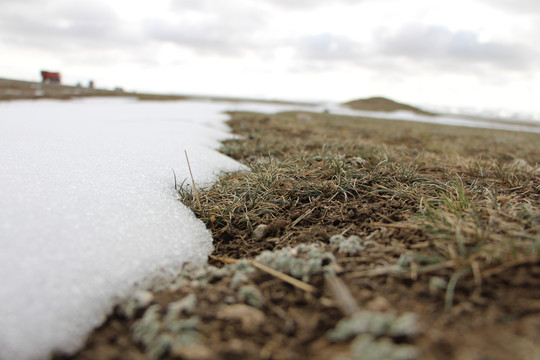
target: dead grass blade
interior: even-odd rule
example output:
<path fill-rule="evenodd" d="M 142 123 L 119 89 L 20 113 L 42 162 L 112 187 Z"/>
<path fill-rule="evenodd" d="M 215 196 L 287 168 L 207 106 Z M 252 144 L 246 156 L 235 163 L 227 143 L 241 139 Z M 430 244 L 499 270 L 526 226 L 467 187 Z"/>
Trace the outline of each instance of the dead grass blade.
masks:
<path fill-rule="evenodd" d="M 248 260 L 249 264 L 271 275 L 300 289 L 309 293 L 315 293 L 317 290 L 317 288 L 313 286 L 302 281 L 292 277 L 279 271 L 264 265 L 254 260 Z M 225 264 L 234 264 L 239 262 L 242 260 L 234 259 L 216 257 L 211 255 L 209 257 L 214 260 L 221 262 Z"/>
<path fill-rule="evenodd" d="M 346 284 L 339 278 L 335 276 L 330 276 L 325 278 L 326 283 L 328 288 L 332 294 L 338 305 L 341 310 L 345 316 L 350 316 L 359 311 L 357 303 Z"/>
<path fill-rule="evenodd" d="M 193 189 L 197 204 L 197 205 L 200 210 L 201 206 L 201 205 L 198 192 L 196 187 L 193 175 L 190 164 L 187 152 L 187 150 L 185 150 L 185 155 L 187 163 L 191 178 L 192 182 Z"/>

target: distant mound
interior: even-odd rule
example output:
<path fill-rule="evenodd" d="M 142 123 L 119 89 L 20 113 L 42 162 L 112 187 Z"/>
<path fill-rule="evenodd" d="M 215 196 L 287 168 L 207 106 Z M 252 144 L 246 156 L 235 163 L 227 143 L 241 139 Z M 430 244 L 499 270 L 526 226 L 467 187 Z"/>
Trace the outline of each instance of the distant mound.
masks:
<path fill-rule="evenodd" d="M 355 100 L 342 104 L 353 109 L 359 110 L 372 111 L 379 111 L 390 112 L 402 110 L 405 111 L 410 111 L 419 114 L 423 115 L 434 116 L 435 114 L 417 108 L 412 106 L 396 102 L 392 100 L 382 97 L 371 97 L 373 98 Z"/>

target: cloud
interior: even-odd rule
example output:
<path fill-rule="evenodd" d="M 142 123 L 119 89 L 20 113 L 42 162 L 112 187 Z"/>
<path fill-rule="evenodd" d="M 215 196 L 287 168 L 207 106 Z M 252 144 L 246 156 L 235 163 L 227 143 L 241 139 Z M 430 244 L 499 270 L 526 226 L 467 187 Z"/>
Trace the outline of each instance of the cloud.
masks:
<path fill-rule="evenodd" d="M 454 64 L 458 67 L 478 64 L 489 65 L 507 70 L 523 71 L 538 66 L 535 51 L 523 45 L 493 41 L 489 42 L 482 42 L 477 34 L 467 31 L 459 31 L 453 32 L 442 26 L 427 26 L 411 25 L 403 28 L 398 33 L 390 34 L 379 33 L 377 36 L 379 52 L 387 56 L 397 56 L 417 62 L 428 62 L 445 66 Z"/>
<path fill-rule="evenodd" d="M 283 8 L 290 9 L 302 9 L 302 10 L 315 8 L 326 5 L 344 4 L 353 5 L 363 3 L 371 0 L 335 0 L 330 2 L 326 0 L 263 0 L 268 4 Z"/>
<path fill-rule="evenodd" d="M 198 53 L 228 56 L 243 56 L 247 51 L 261 47 L 258 36 L 265 28 L 267 16 L 262 8 L 247 4 L 240 6 L 241 1 L 231 0 L 227 2 L 210 0 L 177 0 L 172 3 L 173 11 L 168 19 L 150 19 L 145 21 L 144 30 L 146 37 L 153 40 L 168 42 L 191 49 Z"/>
<path fill-rule="evenodd" d="M 311 60 L 328 61 L 354 61 L 361 55 L 361 48 L 360 44 L 344 36 L 341 36 L 329 33 L 320 34 L 304 37 L 297 41 L 296 46 L 299 57 L 306 58 Z"/>
<path fill-rule="evenodd" d="M 0 1 L 1 5 L 6 6 L 6 5 L 13 6 L 32 4 L 39 4 L 40 2 L 40 0 L 2 0 Z"/>
<path fill-rule="evenodd" d="M 119 21 L 115 14 L 105 6 L 98 3 L 87 3 L 79 4 L 71 3 L 65 4 L 52 2 L 46 7 L 37 6 L 31 1 L 27 0 L 19 2 L 8 8 L 0 14 L 0 38 L 3 42 L 49 50 L 66 51 L 75 51 L 84 48 L 95 48 L 114 47 L 123 44 L 131 44 L 137 41 L 123 32 L 119 25 Z"/>
<path fill-rule="evenodd" d="M 256 2 L 259 5 L 269 5 L 274 7 L 297 10 L 298 9 L 310 9 L 320 7 L 325 5 L 346 4 L 353 5 L 375 0 L 335 0 L 331 1 L 325 0 L 260 0 Z M 255 2 L 248 0 L 230 0 L 226 2 L 222 0 L 173 0 L 172 7 L 175 8 L 207 10 L 207 11 L 219 8 L 226 4 L 227 6 L 239 9 L 252 6 Z"/>
<path fill-rule="evenodd" d="M 494 6 L 503 8 L 505 10 L 511 11 L 515 13 L 520 13 L 524 15 L 540 16 L 540 1 L 536 0 L 481 0 L 485 3 L 490 6 Z"/>
<path fill-rule="evenodd" d="M 174 43 L 176 45 L 188 48 L 202 54 L 215 54 L 227 56 L 240 56 L 248 44 L 246 44 L 246 39 L 238 38 L 234 31 L 226 30 L 215 25 L 191 24 L 187 24 L 166 22 L 157 19 L 147 21 L 144 27 L 146 36 L 152 40 Z"/>

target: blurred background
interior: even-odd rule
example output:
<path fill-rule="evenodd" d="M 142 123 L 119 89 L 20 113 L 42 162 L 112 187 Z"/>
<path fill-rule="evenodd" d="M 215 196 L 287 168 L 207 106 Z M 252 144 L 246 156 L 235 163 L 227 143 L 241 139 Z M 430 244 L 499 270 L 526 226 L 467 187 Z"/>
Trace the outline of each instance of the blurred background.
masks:
<path fill-rule="evenodd" d="M 86 84 L 93 79 L 98 87 L 113 89 L 119 87 L 129 91 L 312 101 L 345 101 L 357 98 L 381 95 L 436 111 L 505 116 L 540 120 L 540 74 L 540 1 L 536 0 L 263 0 L 157 0 L 150 1 L 115 0 L 0 0 L 0 77 L 41 82 L 40 69 L 61 72 L 63 84 Z"/>

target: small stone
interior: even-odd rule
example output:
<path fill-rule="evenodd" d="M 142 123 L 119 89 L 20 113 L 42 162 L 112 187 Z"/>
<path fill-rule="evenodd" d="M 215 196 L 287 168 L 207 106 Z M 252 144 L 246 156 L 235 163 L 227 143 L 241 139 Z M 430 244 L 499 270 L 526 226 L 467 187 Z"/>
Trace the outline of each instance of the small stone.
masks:
<path fill-rule="evenodd" d="M 243 304 L 236 304 L 232 305 L 226 306 L 220 309 L 217 314 L 217 318 L 224 320 L 240 321 L 242 328 L 244 332 L 252 332 L 258 329 L 265 321 L 265 316 L 262 311 L 250 306 Z"/>
<path fill-rule="evenodd" d="M 261 224 L 254 229 L 253 233 L 253 237 L 257 240 L 258 240 L 262 239 L 265 233 L 265 231 L 268 226 L 269 225 Z"/>
<path fill-rule="evenodd" d="M 533 170 L 533 168 L 526 160 L 517 158 L 513 161 L 512 166 L 520 169 L 530 171 L 528 170 Z"/>
<path fill-rule="evenodd" d="M 385 298 L 381 296 L 378 296 L 369 302 L 366 306 L 367 309 L 372 311 L 383 312 L 388 311 L 391 307 L 391 305 L 389 301 Z"/>
<path fill-rule="evenodd" d="M 438 294 L 446 290 L 447 284 L 446 280 L 440 277 L 434 276 L 430 278 L 429 285 L 429 293 L 433 296 Z"/>

